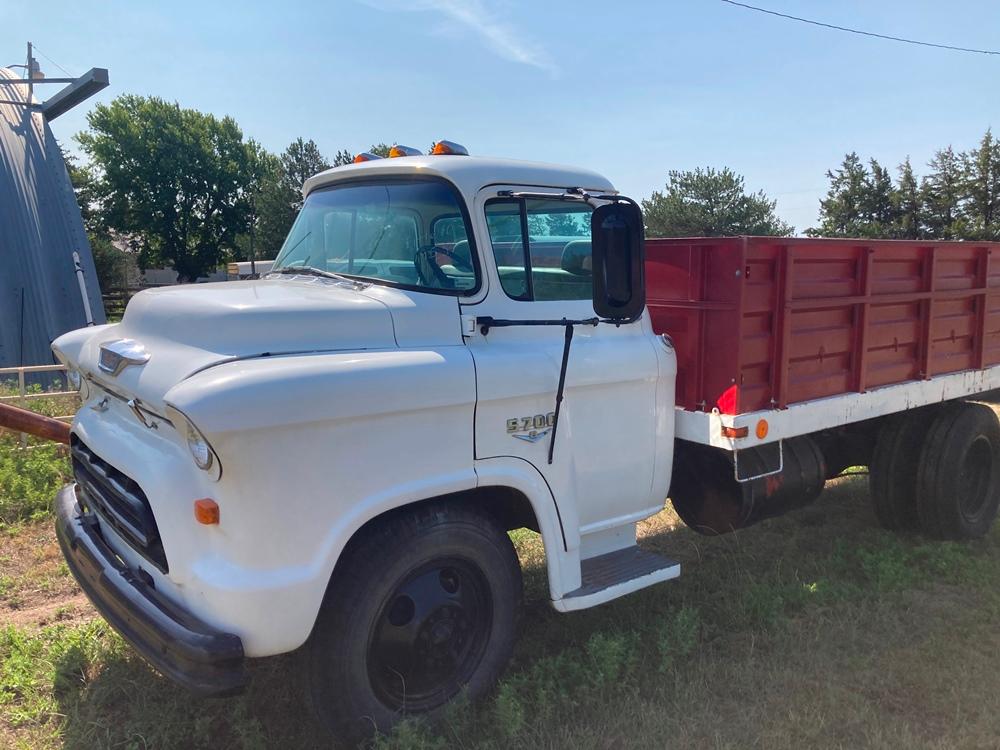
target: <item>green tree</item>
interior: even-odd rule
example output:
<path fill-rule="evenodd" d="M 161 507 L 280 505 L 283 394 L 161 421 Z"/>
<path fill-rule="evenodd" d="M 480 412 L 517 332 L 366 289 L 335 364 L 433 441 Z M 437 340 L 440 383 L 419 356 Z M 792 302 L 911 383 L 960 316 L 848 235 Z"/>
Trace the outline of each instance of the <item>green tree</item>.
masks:
<path fill-rule="evenodd" d="M 869 167 L 862 209 L 868 225 L 866 232 L 863 236 L 876 237 L 890 237 L 895 235 L 898 219 L 896 211 L 895 190 L 889 169 L 878 163 L 875 159 L 870 159 Z"/>
<path fill-rule="evenodd" d="M 908 156 L 898 168 L 899 175 L 897 186 L 893 192 L 893 200 L 896 219 L 896 229 L 894 236 L 901 239 L 918 239 L 925 236 L 924 226 L 923 201 L 918 181 L 913 170 Z"/>
<path fill-rule="evenodd" d="M 344 166 L 353 162 L 354 155 L 342 148 L 335 153 L 332 165 L 334 167 Z"/>
<path fill-rule="evenodd" d="M 830 185 L 826 197 L 820 200 L 820 223 L 818 227 L 807 230 L 807 234 L 814 236 L 839 237 L 886 238 L 898 236 L 901 231 L 901 196 L 894 184 L 889 170 L 873 158 L 866 164 L 854 151 L 845 156 L 839 168 L 826 172 Z M 899 168 L 903 172 L 910 167 L 908 161 Z M 913 177 L 911 168 L 908 176 Z"/>
<path fill-rule="evenodd" d="M 961 192 L 963 197 L 961 210 L 964 221 L 964 232 L 967 239 L 988 240 L 996 240 L 1000 235 L 1000 141 L 993 137 L 991 130 L 987 130 L 978 148 L 960 155 L 962 173 Z"/>
<path fill-rule="evenodd" d="M 126 237 L 138 248 L 140 265 L 170 264 L 178 272 L 178 281 L 192 281 L 220 265 L 236 247 L 237 237 L 249 229 L 251 190 L 260 176 L 259 149 L 247 141 L 235 121 L 227 116 L 221 119 L 154 97 L 123 95 L 106 105 L 101 104 L 88 114 L 89 129 L 76 137 L 94 167 L 101 214 L 106 227 Z"/>
<path fill-rule="evenodd" d="M 287 147 L 280 157 L 280 172 L 282 181 L 295 195 L 293 205 L 296 215 L 303 202 L 301 191 L 302 187 L 306 180 L 315 175 L 330 168 L 330 164 L 322 155 L 316 143 L 312 140 L 304 141 L 300 136 Z"/>
<path fill-rule="evenodd" d="M 254 206 L 256 218 L 255 257 L 273 259 L 279 250 L 303 203 L 301 190 L 304 182 L 310 177 L 331 167 L 314 141 L 299 137 L 289 145 L 279 157 L 270 156 L 263 160 L 264 169 Z"/>
<path fill-rule="evenodd" d="M 280 249 L 303 203 L 301 189 L 304 182 L 310 177 L 331 167 L 345 166 L 352 163 L 355 155 L 346 149 L 337 150 L 331 164 L 321 153 L 316 142 L 299 137 L 288 146 L 276 162 L 265 162 L 264 174 L 256 197 L 255 212 L 257 218 L 255 244 L 256 258 L 274 258 Z M 388 156 L 390 146 L 384 143 L 372 145 L 369 151 L 384 158 Z"/>
<path fill-rule="evenodd" d="M 64 161 L 75 193 L 94 262 L 100 289 L 105 292 L 123 286 L 127 262 L 124 252 L 114 245 L 109 228 L 102 222 L 96 181 L 93 170 L 73 156 L 63 151 Z"/>
<path fill-rule="evenodd" d="M 961 215 L 963 191 L 967 183 L 961 159 L 949 145 L 946 149 L 937 151 L 928 165 L 931 169 L 931 173 L 923 179 L 922 188 L 924 209 L 929 237 L 937 239 L 960 239 L 966 233 Z"/>
<path fill-rule="evenodd" d="M 273 258 L 275 252 L 269 248 L 276 242 L 279 248 L 288 227 L 282 222 L 276 222 L 275 217 L 288 213 L 286 196 L 280 191 L 280 161 L 278 157 L 268 152 L 255 143 L 252 143 L 258 168 L 255 182 L 248 188 L 249 208 L 248 225 L 246 231 L 238 236 L 233 256 L 237 260 Z"/>
<path fill-rule="evenodd" d="M 790 235 L 794 228 L 780 220 L 775 212 L 776 202 L 769 199 L 763 192 L 747 193 L 743 177 L 726 168 L 719 171 L 712 168 L 698 168 L 692 171 L 670 171 L 664 192 L 656 191 L 642 203 L 648 235 L 653 236 L 721 236 L 745 234 L 756 235 Z"/>
<path fill-rule="evenodd" d="M 818 227 L 807 230 L 807 234 L 815 236 L 870 236 L 868 207 L 872 202 L 869 196 L 870 178 L 867 167 L 856 152 L 846 154 L 838 170 L 827 170 L 826 176 L 830 183 L 826 198 L 820 200 L 820 223 Z"/>

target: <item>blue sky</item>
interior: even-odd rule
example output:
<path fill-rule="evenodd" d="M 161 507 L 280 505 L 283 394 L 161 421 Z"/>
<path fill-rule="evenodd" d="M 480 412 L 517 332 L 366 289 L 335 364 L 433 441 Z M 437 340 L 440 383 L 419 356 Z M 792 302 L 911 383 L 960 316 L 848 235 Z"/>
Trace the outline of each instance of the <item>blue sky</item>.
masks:
<path fill-rule="evenodd" d="M 49 0 L 44 5 L 7 2 L 0 36 L 1 64 L 22 62 L 27 39 L 74 75 L 94 66 L 109 67 L 112 85 L 95 99 L 104 102 L 124 92 L 157 95 L 202 110 L 234 116 L 247 134 L 275 152 L 299 135 L 314 139 L 329 156 L 341 147 L 357 152 L 380 140 L 424 147 L 440 137 L 462 142 L 474 153 L 577 164 L 603 172 L 625 193 L 641 199 L 663 185 L 668 170 L 727 165 L 778 200 L 778 212 L 801 231 L 815 222 L 819 197 L 826 191 L 825 174 L 849 149 L 894 165 L 909 154 L 919 172 L 937 147 L 972 147 L 988 126 L 1000 125 L 1000 56 L 962 54 L 849 35 L 766 16 L 712 0 L 541 2 L 537 0 L 331 0 L 322 2 L 72 2 Z M 877 32 L 977 48 L 1000 49 L 1000 4 L 994 0 L 756 0 L 751 4 Z M 85 124 L 90 102 L 52 123 L 57 136 L 65 145 Z M 50 77 L 63 74 L 41 55 L 42 68 Z"/>

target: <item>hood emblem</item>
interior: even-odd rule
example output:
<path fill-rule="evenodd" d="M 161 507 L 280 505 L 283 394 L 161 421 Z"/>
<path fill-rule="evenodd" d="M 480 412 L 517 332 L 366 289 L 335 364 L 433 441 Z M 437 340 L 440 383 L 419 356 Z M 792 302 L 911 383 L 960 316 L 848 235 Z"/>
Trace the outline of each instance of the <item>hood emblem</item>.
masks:
<path fill-rule="evenodd" d="M 126 367 L 130 365 L 144 365 L 150 358 L 149 354 L 141 343 L 130 339 L 121 339 L 105 343 L 100 346 L 99 367 L 101 371 L 114 376 L 118 374 Z"/>

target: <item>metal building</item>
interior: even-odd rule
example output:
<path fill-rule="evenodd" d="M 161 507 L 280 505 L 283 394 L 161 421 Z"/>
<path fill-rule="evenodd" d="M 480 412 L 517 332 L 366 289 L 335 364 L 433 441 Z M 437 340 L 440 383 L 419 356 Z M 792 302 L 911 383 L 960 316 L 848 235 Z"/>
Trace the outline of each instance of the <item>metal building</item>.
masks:
<path fill-rule="evenodd" d="M 95 69 L 79 79 L 47 79 L 46 83 L 66 83 L 70 84 L 42 103 L 31 93 L 42 81 L 32 81 L 32 85 L 8 68 L 0 68 L 0 368 L 53 363 L 49 343 L 64 332 L 87 325 L 86 309 L 72 254 L 78 253 L 86 288 L 86 296 L 94 323 L 106 322 L 91 251 L 61 151 L 47 122 L 107 85 L 107 70 Z"/>

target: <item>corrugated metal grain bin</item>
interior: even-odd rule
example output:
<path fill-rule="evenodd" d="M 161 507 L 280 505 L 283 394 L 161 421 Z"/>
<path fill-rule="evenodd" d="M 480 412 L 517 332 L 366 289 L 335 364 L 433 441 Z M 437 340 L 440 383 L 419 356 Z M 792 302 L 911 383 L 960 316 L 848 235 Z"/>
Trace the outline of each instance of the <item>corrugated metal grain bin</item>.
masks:
<path fill-rule="evenodd" d="M 24 105 L 0 104 L 0 367 L 53 363 L 49 343 L 62 333 L 86 325 L 83 301 L 74 270 L 73 251 L 79 252 L 88 287 L 88 297 L 95 322 L 104 323 L 104 312 L 91 253 L 73 190 L 58 145 L 43 115 Z M 0 85 L 0 99 L 25 100 L 24 86 Z M 6 68 L 0 68 L 0 78 L 9 80 L 18 77 Z"/>

